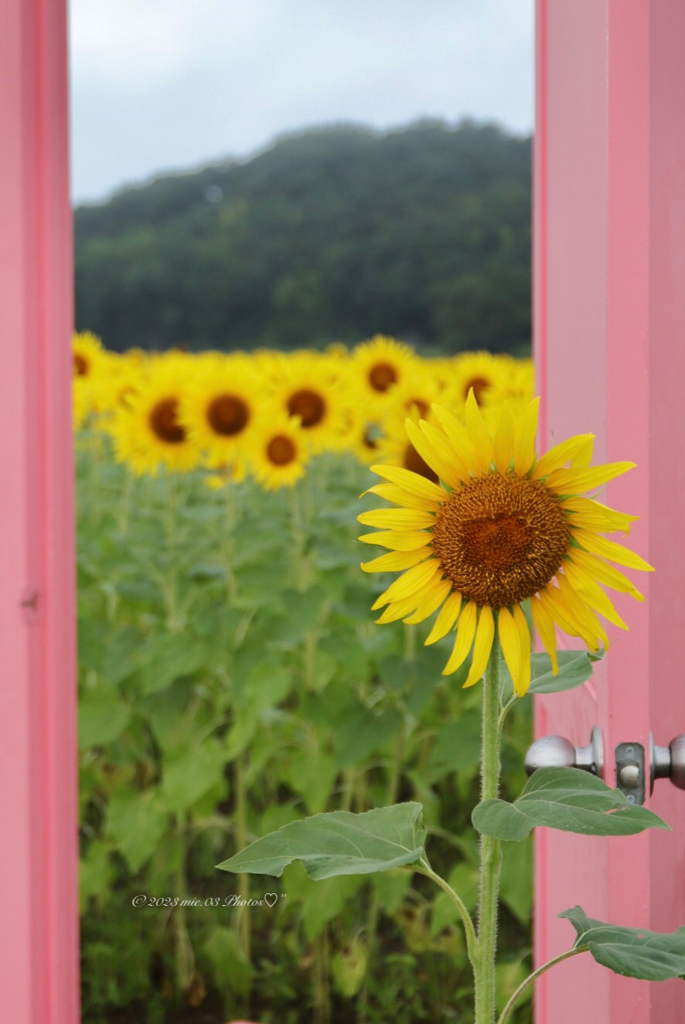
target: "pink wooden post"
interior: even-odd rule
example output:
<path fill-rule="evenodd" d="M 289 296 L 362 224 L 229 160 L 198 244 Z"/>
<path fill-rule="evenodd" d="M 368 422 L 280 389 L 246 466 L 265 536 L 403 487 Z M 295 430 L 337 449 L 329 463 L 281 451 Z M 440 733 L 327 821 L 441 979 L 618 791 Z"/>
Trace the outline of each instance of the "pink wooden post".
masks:
<path fill-rule="evenodd" d="M 604 780 L 615 786 L 614 749 L 619 742 L 637 741 L 649 749 L 649 731 L 662 746 L 685 729 L 685 536 L 682 511 L 685 500 L 685 3 L 677 0 L 538 0 L 537 109 L 535 180 L 535 344 L 545 442 L 587 429 L 597 433 L 596 460 L 633 459 L 639 467 L 607 488 L 604 502 L 645 517 L 631 532 L 631 542 L 658 570 L 640 585 L 648 598 L 643 606 L 620 598 L 617 606 L 632 628 L 629 634 L 611 629 L 612 649 L 592 683 L 573 693 L 540 700 L 537 709 L 537 733 L 565 735 L 577 745 L 587 743 L 594 724 L 602 726 L 607 767 Z M 673 834 L 654 832 L 628 839 L 598 840 L 539 830 L 536 849 L 536 961 L 538 965 L 571 945 L 572 928 L 554 915 L 579 902 L 591 916 L 621 924 L 669 931 L 685 923 L 685 794 L 658 780 L 651 806 L 673 826 Z M 536 992 L 536 1024 L 674 1024 L 685 1019 L 685 985 L 679 981 L 651 985 L 609 974 L 584 954 L 543 975 Z"/>
<path fill-rule="evenodd" d="M 0 872 L 3 922 L 0 929 L 0 1016 L 10 1024 L 75 1024 L 79 1017 L 77 877 L 75 631 L 73 514 L 73 472 L 71 430 L 72 232 L 69 200 L 66 14 L 65 0 L 3 0 L 0 10 L 0 458 L 2 487 L 0 533 Z"/>

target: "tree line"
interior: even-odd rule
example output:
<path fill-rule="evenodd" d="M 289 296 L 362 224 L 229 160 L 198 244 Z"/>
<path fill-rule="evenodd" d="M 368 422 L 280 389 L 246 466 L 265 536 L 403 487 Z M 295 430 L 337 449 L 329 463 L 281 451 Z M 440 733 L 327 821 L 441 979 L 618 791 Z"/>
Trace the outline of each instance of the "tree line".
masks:
<path fill-rule="evenodd" d="M 184 347 L 190 350 L 268 347 L 288 349 L 340 342 L 353 344 L 376 333 L 393 335 L 432 353 L 479 349 L 525 353 L 530 342 L 531 140 L 467 120 L 455 125 L 425 120 L 399 130 L 380 132 L 357 126 L 338 125 L 287 135 L 250 160 L 224 162 L 188 173 L 165 175 L 143 186 L 124 189 L 104 204 L 81 206 L 75 212 L 77 330 L 95 330 L 111 349 Z"/>

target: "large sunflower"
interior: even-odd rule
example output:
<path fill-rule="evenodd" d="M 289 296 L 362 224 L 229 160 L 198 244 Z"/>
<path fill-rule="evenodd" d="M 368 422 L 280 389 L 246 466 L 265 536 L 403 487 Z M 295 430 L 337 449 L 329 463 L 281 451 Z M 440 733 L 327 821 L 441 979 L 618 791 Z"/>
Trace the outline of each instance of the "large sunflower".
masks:
<path fill-rule="evenodd" d="M 113 420 L 109 429 L 113 438 L 117 460 L 126 463 L 138 474 L 148 473 L 155 474 L 161 465 L 172 471 L 186 471 L 198 465 L 199 450 L 180 420 L 180 405 L 190 372 L 189 358 L 175 354 L 165 356 L 153 361 L 143 390 L 133 395 L 127 407 L 122 407 Z"/>
<path fill-rule="evenodd" d="M 460 404 L 464 403 L 470 391 L 473 390 L 478 406 L 483 405 L 492 389 L 502 385 L 508 375 L 510 359 L 505 356 L 497 356 L 485 351 L 463 353 L 453 359 L 448 390 L 451 399 Z"/>
<path fill-rule="evenodd" d="M 146 378 L 144 364 L 137 359 L 130 359 L 128 356 L 106 351 L 106 361 L 93 380 L 92 385 L 94 409 L 100 414 L 99 425 L 102 429 L 108 430 L 112 417 L 122 409 L 128 409 L 135 395 L 144 390 Z"/>
<path fill-rule="evenodd" d="M 216 468 L 234 464 L 238 461 L 255 426 L 258 396 L 260 392 L 260 382 L 248 359 L 241 355 L 223 356 L 213 353 L 205 358 L 190 381 L 180 403 L 179 419 L 198 448 L 204 452 L 208 466 Z"/>
<path fill-rule="evenodd" d="M 429 417 L 432 404 L 439 399 L 441 390 L 439 382 L 436 376 L 425 363 L 421 362 L 414 372 L 407 376 L 403 382 L 394 386 L 389 393 L 389 403 L 392 409 L 392 414 L 401 413 L 404 417 L 413 415 L 415 410 L 423 417 Z"/>
<path fill-rule="evenodd" d="M 408 420 L 405 427 L 415 449 L 434 470 L 440 483 L 398 467 L 376 466 L 373 470 L 387 481 L 370 490 L 400 507 L 367 512 L 358 517 L 363 524 L 380 528 L 382 532 L 363 535 L 359 540 L 387 548 L 390 552 L 362 565 L 366 572 L 405 571 L 377 600 L 373 609 L 387 606 L 378 621 L 420 622 L 441 609 L 425 643 L 434 643 L 456 627 L 455 643 L 443 674 L 455 672 L 474 649 L 466 686 L 476 683 L 485 670 L 496 630 L 518 695 L 524 695 L 530 684 L 530 635 L 521 603 L 530 599 L 534 624 L 557 672 L 555 626 L 582 639 L 593 651 L 609 641 L 597 613 L 621 628 L 627 628 L 599 583 L 643 599 L 630 580 L 610 562 L 642 570 L 652 569 L 641 557 L 599 534 L 619 530 L 627 532 L 634 517 L 615 511 L 584 495 L 633 467 L 633 462 L 617 462 L 590 468 L 593 435 L 580 435 L 560 443 L 536 461 L 535 451 L 538 399 L 530 403 L 517 423 L 506 406 L 493 437 L 486 428 L 472 390 L 465 408 L 465 428 L 452 414 L 436 404 L 433 409 L 440 426 Z"/>
<path fill-rule="evenodd" d="M 394 386 L 405 384 L 418 369 L 419 361 L 411 348 L 388 337 L 376 335 L 372 339 L 357 346 L 352 353 L 351 368 L 354 382 L 360 398 L 368 404 L 371 410 L 386 409 Z"/>
<path fill-rule="evenodd" d="M 312 452 L 342 447 L 347 421 L 346 411 L 353 402 L 344 384 L 343 364 L 321 353 L 301 351 L 275 361 L 267 386 L 274 400 L 286 417 L 298 417 Z"/>
<path fill-rule="evenodd" d="M 91 332 L 87 331 L 74 334 L 72 343 L 73 363 L 73 369 L 74 377 L 92 379 L 97 373 L 103 369 L 106 362 L 106 353 L 99 338 Z"/>
<path fill-rule="evenodd" d="M 248 454 L 249 463 L 255 478 L 265 490 L 276 490 L 286 486 L 293 486 L 304 474 L 310 451 L 305 432 L 296 418 L 290 418 L 275 411 L 271 415 L 263 409 L 263 418 L 251 439 Z"/>

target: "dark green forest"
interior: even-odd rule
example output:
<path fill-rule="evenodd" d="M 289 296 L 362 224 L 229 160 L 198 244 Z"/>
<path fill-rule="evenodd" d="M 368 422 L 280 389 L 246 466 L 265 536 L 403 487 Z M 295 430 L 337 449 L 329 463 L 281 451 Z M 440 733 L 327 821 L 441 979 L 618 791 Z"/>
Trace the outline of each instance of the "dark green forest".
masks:
<path fill-rule="evenodd" d="M 95 330 L 111 349 L 185 347 L 189 349 L 320 346 L 335 341 L 355 343 L 376 333 L 391 334 L 432 353 L 479 349 L 525 354 L 530 341 L 531 140 L 512 136 L 495 126 L 463 121 L 455 127 L 438 121 L 422 121 L 403 129 L 383 133 L 357 126 L 335 126 L 289 135 L 247 161 L 228 161 L 188 173 L 166 175 L 142 186 L 124 189 L 104 204 L 79 207 L 75 212 L 77 330 Z"/>

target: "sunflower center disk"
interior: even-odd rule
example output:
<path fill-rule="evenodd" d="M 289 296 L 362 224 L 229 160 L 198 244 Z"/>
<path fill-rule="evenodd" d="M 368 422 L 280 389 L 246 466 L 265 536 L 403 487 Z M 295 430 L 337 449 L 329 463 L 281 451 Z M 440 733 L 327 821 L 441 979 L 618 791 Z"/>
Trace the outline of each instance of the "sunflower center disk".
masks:
<path fill-rule="evenodd" d="M 267 449 L 267 457 L 274 465 L 279 466 L 288 465 L 296 456 L 296 450 L 295 445 L 291 439 L 286 436 L 281 435 L 277 435 L 270 440 Z"/>
<path fill-rule="evenodd" d="M 245 402 L 240 397 L 229 395 L 221 395 L 214 399 L 209 406 L 207 413 L 207 419 L 213 431 L 218 434 L 226 436 L 233 436 L 241 432 L 246 427 L 249 420 L 249 411 Z"/>
<path fill-rule="evenodd" d="M 84 357 L 77 353 L 74 356 L 74 364 L 75 374 L 78 376 L 86 376 L 88 372 L 88 364 Z"/>
<path fill-rule="evenodd" d="M 302 427 L 307 428 L 317 425 L 323 419 L 326 409 L 324 400 L 317 392 L 307 389 L 301 389 L 294 393 L 288 400 L 288 411 L 290 415 L 296 415 L 300 417 Z"/>
<path fill-rule="evenodd" d="M 177 416 L 178 402 L 176 398 L 170 397 L 159 401 L 152 409 L 149 418 L 150 426 L 158 438 L 164 442 L 171 444 L 177 444 L 186 440 L 186 433 L 183 427 L 178 423 Z"/>
<path fill-rule="evenodd" d="M 544 588 L 559 569 L 568 549 L 571 533 L 567 518 L 557 498 L 548 491 L 542 483 L 512 475 L 491 474 L 472 480 L 459 490 L 454 490 L 438 512 L 433 530 L 433 549 L 445 575 L 466 599 L 495 608 L 517 604 Z"/>
<path fill-rule="evenodd" d="M 395 367 L 388 363 L 380 362 L 373 365 L 369 372 L 368 378 L 371 385 L 376 391 L 383 392 L 387 391 L 393 384 L 397 382 L 398 376 Z"/>

